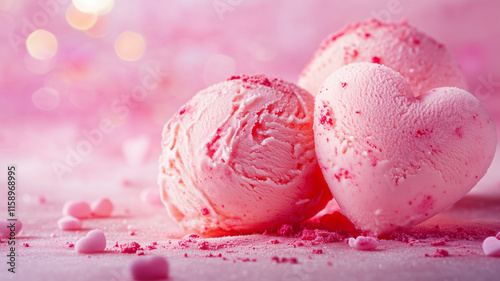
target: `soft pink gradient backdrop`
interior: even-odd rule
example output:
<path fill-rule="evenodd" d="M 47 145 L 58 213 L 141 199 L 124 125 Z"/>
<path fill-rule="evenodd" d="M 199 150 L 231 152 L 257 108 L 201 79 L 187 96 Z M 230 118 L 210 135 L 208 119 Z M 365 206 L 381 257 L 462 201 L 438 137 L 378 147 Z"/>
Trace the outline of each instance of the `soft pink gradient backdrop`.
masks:
<path fill-rule="evenodd" d="M 233 74 L 247 74 L 262 73 L 296 82 L 299 74 L 324 37 L 348 24 L 374 17 L 395 21 L 407 19 L 409 23 L 443 43 L 458 60 L 466 75 L 472 92 L 482 100 L 500 125 L 500 54 L 500 0 L 440 0 L 408 1 L 374 0 L 333 1 L 323 0 L 308 1 L 222 0 L 116 1 L 110 13 L 99 18 L 97 24 L 108 31 L 104 37 L 94 38 L 70 26 L 64 16 L 70 0 L 46 0 L 41 3 L 56 3 L 57 9 L 52 9 L 53 15 L 43 27 L 55 35 L 59 45 L 56 55 L 46 64 L 50 66 L 43 74 L 33 73 L 28 67 L 30 62 L 39 67 L 44 65 L 30 57 L 24 44 L 13 44 L 9 38 L 14 34 L 22 36 L 26 20 L 33 22 L 33 17 L 43 10 L 38 1 L 17 1 L 5 0 L 0 6 L 0 156 L 2 165 L 16 162 L 25 172 L 25 183 L 37 190 L 43 187 L 71 186 L 70 193 L 80 189 L 91 190 L 81 182 L 92 183 L 92 173 L 107 171 L 116 163 L 127 163 L 128 171 L 110 173 L 110 184 L 136 178 L 148 186 L 155 186 L 157 161 L 162 126 L 178 108 L 198 91 Z M 119 59 L 114 49 L 115 40 L 123 31 L 132 31 L 143 35 L 147 50 L 139 61 L 129 62 Z M 118 114 L 111 109 L 115 102 L 130 94 L 149 74 L 147 68 L 160 70 L 162 79 L 140 102 L 125 104 L 126 110 Z M 94 132 L 104 118 L 115 119 L 117 126 L 111 133 L 104 133 L 88 154 L 75 160 L 71 168 L 66 158 L 83 142 L 87 140 L 83 132 Z M 32 93 L 45 86 L 56 88 L 60 99 L 59 105 L 51 110 L 40 110 L 33 104 Z M 56 162 L 69 167 L 68 171 L 57 175 L 53 166 Z"/>

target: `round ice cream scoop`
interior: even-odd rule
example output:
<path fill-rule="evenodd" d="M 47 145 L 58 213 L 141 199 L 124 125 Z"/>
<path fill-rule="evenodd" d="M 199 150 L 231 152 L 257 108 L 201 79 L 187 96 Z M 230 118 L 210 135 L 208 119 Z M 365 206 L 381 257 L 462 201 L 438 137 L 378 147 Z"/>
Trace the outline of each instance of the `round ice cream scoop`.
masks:
<path fill-rule="evenodd" d="M 370 62 L 384 65 L 400 73 L 408 82 L 414 95 L 418 96 L 433 88 L 442 87 L 456 87 L 467 91 L 467 84 L 462 72 L 454 58 L 449 54 L 444 46 L 406 23 L 382 23 L 376 20 L 369 21 L 348 26 L 338 33 L 328 36 L 323 42 L 311 61 L 300 75 L 299 85 L 315 96 L 323 82 L 332 72 L 348 64 L 358 62 Z"/>
<path fill-rule="evenodd" d="M 233 76 L 226 81 L 199 92 L 194 98 L 181 108 L 165 126 L 163 134 L 159 181 L 162 199 L 169 213 L 186 231 L 199 233 L 206 236 L 215 236 L 233 233 L 242 233 L 274 228 L 284 224 L 297 223 L 311 217 L 325 206 L 331 195 L 315 157 L 313 125 L 314 97 L 306 91 L 292 84 L 260 75 L 252 76 Z"/>

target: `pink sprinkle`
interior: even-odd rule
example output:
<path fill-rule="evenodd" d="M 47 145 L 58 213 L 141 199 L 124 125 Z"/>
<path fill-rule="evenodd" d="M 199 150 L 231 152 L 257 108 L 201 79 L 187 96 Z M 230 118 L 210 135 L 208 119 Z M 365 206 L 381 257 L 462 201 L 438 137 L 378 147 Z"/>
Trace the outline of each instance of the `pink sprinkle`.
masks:
<path fill-rule="evenodd" d="M 109 217 L 111 214 L 114 208 L 113 204 L 110 199 L 106 198 L 100 198 L 92 203 L 91 206 L 91 211 L 93 216 L 98 217 Z"/>
<path fill-rule="evenodd" d="M 66 231 L 71 230 L 77 230 L 81 229 L 82 223 L 80 220 L 74 217 L 70 216 L 65 216 L 61 218 L 57 222 L 59 229 Z"/>
<path fill-rule="evenodd" d="M 186 253 L 184 253 L 184 257 L 187 258 L 188 256 L 188 254 Z"/>
<path fill-rule="evenodd" d="M 150 280 L 167 279 L 169 270 L 168 267 L 168 262 L 164 257 L 160 256 L 154 256 L 147 258 L 137 258 L 130 264 L 129 269 L 132 276 L 135 280 Z"/>
<path fill-rule="evenodd" d="M 83 219 L 89 218 L 91 214 L 91 210 L 89 204 L 83 201 L 68 201 L 64 204 L 62 212 L 64 216 L 71 216 L 76 218 Z"/>
<path fill-rule="evenodd" d="M 136 235 L 135 231 L 130 231 L 127 233 L 131 236 L 135 236 Z"/>
<path fill-rule="evenodd" d="M 445 257 L 449 256 L 449 252 L 443 249 L 436 249 L 436 253 L 434 255 L 426 254 L 425 253 L 425 257 Z"/>
<path fill-rule="evenodd" d="M 495 257 L 500 257 L 500 240 L 495 237 L 491 236 L 489 237 L 487 237 L 483 242 L 482 247 L 485 254 L 485 255 Z"/>
<path fill-rule="evenodd" d="M 312 252 L 314 254 L 322 254 L 323 253 L 322 249 L 313 249 Z"/>
<path fill-rule="evenodd" d="M 89 231 L 86 237 L 83 237 L 78 240 L 75 247 L 78 253 L 93 253 L 100 252 L 104 251 L 104 250 L 106 246 L 106 238 L 104 234 L 101 230 L 97 229 L 91 231 Z"/>
<path fill-rule="evenodd" d="M 73 248 L 74 246 L 74 244 L 72 243 L 67 243 L 67 245 L 69 248 Z"/>
<path fill-rule="evenodd" d="M 144 255 L 146 254 L 142 251 L 137 253 L 138 256 Z"/>
<path fill-rule="evenodd" d="M 378 64 L 380 64 L 381 60 L 379 57 L 375 56 L 373 57 L 372 58 L 372 62 Z"/>
<path fill-rule="evenodd" d="M 139 244 L 135 242 L 132 242 L 127 244 L 121 245 L 120 246 L 121 250 L 119 251 L 122 253 L 126 253 L 130 254 L 131 253 L 135 253 L 139 250 L 143 250 L 141 249 Z"/>
<path fill-rule="evenodd" d="M 205 216 L 209 214 L 209 210 L 207 208 L 203 208 L 200 210 L 202 215 Z"/>
<path fill-rule="evenodd" d="M 31 246 L 27 243 L 26 243 L 21 244 L 25 247 L 29 247 Z"/>
<path fill-rule="evenodd" d="M 342 89 L 343 88 L 347 86 L 347 83 L 345 82 L 341 82 Z"/>
<path fill-rule="evenodd" d="M 363 251 L 376 249 L 378 245 L 378 241 L 377 239 L 372 237 L 359 236 L 356 238 L 349 238 L 348 242 L 350 247 L 351 247 L 357 250 L 361 250 Z"/>

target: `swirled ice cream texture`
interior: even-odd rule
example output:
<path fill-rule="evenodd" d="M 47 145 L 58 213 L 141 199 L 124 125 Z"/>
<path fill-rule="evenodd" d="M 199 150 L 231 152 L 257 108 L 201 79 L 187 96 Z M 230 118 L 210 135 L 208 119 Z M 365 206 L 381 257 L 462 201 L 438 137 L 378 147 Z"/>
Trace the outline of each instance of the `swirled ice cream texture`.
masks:
<path fill-rule="evenodd" d="M 200 92 L 180 110 L 164 127 L 159 180 L 162 198 L 170 214 L 185 230 L 197 232 L 207 236 L 239 232 L 248 232 L 276 227 L 285 223 L 295 223 L 309 218 L 323 208 L 331 196 L 317 163 L 314 149 L 313 118 L 314 98 L 303 89 L 278 79 L 269 79 L 261 75 L 253 76 L 236 76 Z"/>

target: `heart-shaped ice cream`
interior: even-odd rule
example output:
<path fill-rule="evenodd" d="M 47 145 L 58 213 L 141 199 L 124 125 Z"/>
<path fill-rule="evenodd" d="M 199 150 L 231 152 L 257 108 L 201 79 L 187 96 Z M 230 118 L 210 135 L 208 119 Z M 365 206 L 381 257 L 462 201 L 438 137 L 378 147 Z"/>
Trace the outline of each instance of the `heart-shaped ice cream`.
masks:
<path fill-rule="evenodd" d="M 455 88 L 435 88 L 416 98 L 405 79 L 398 73 L 385 66 L 369 63 L 355 63 L 339 69 L 326 79 L 316 98 L 314 128 L 317 157 L 327 182 L 342 211 L 358 228 L 380 234 L 402 227 L 411 227 L 433 216 L 463 197 L 485 174 L 494 156 L 496 145 L 496 132 L 492 118 L 480 101 L 466 91 Z"/>
<path fill-rule="evenodd" d="M 95 253 L 104 251 L 106 246 L 106 238 L 104 234 L 101 230 L 97 229 L 88 232 L 87 236 L 85 237 L 80 238 L 77 242 L 75 246 L 75 249 L 80 253 Z"/>

